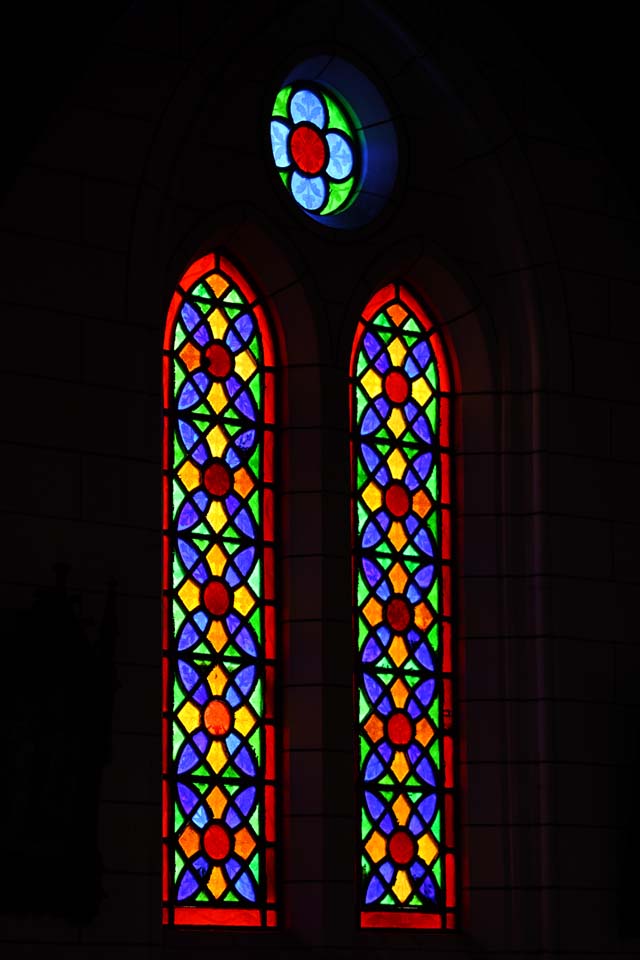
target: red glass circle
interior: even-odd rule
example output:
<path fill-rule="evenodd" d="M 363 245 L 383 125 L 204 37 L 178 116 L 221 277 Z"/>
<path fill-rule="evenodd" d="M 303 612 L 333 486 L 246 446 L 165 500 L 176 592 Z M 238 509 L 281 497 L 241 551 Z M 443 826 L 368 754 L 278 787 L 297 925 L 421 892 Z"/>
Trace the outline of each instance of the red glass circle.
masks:
<path fill-rule="evenodd" d="M 212 615 L 216 617 L 223 617 L 227 612 L 230 605 L 230 593 L 228 588 L 225 583 L 220 580 L 212 580 L 206 587 L 204 591 L 204 604 Z"/>
<path fill-rule="evenodd" d="M 411 620 L 411 612 L 408 604 L 403 598 L 397 597 L 389 602 L 386 609 L 386 620 L 393 630 L 397 632 L 403 632 L 408 626 Z"/>
<path fill-rule="evenodd" d="M 388 845 L 390 857 L 396 863 L 400 865 L 405 865 L 411 861 L 414 857 L 416 852 L 416 842 L 406 830 L 398 830 L 390 837 Z"/>
<path fill-rule="evenodd" d="M 226 465 L 220 462 L 216 462 L 207 467 L 204 474 L 204 483 L 209 493 L 215 497 L 222 497 L 226 495 L 231 487 L 231 477 L 230 472 Z"/>
<path fill-rule="evenodd" d="M 409 494 L 403 485 L 399 483 L 394 483 L 389 486 L 385 492 L 385 505 L 392 515 L 398 518 L 404 517 L 408 513 L 410 505 Z"/>
<path fill-rule="evenodd" d="M 389 400 L 394 403 L 399 404 L 404 403 L 409 394 L 409 385 L 406 376 L 398 370 L 391 370 L 386 376 L 384 382 L 384 390 Z"/>
<path fill-rule="evenodd" d="M 326 162 L 326 148 L 324 140 L 314 128 L 305 126 L 297 126 L 291 135 L 290 148 L 293 159 L 300 170 L 305 174 L 314 175 L 320 172 Z"/>
<path fill-rule="evenodd" d="M 228 855 L 231 848 L 231 843 L 229 835 L 226 829 L 222 825 L 216 824 L 212 824 L 207 830 L 204 835 L 204 846 L 207 853 L 212 860 L 217 861 L 223 861 Z"/>
<path fill-rule="evenodd" d="M 227 377 L 232 368 L 232 359 L 229 350 L 222 343 L 213 343 L 206 351 L 206 355 L 210 372 L 216 378 L 221 379 Z"/>
<path fill-rule="evenodd" d="M 413 734 L 413 728 L 410 719 L 403 712 L 393 713 L 387 722 L 387 734 L 391 742 L 397 746 L 401 746 L 405 745 L 411 741 Z"/>
<path fill-rule="evenodd" d="M 232 716 L 228 706 L 225 702 L 219 699 L 214 699 L 208 705 L 205 711 L 204 718 L 204 723 L 210 734 L 214 737 L 221 737 L 226 735 L 231 727 Z"/>

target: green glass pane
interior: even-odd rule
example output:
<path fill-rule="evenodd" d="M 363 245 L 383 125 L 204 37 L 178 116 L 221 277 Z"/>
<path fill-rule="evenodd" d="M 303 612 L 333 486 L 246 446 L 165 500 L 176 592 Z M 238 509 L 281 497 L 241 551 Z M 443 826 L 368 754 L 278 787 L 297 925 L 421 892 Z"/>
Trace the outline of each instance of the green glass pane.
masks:
<path fill-rule="evenodd" d="M 441 858 L 439 857 L 432 866 L 433 874 L 436 881 L 440 888 L 442 884 L 442 880 L 441 873 L 442 873 Z"/>
<path fill-rule="evenodd" d="M 438 811 L 433 821 L 431 829 L 434 836 L 438 842 L 440 842 L 441 836 L 441 815 L 440 811 Z"/>
<path fill-rule="evenodd" d="M 437 580 L 428 594 L 427 600 L 432 607 L 436 613 L 439 613 L 439 584 Z"/>
<path fill-rule="evenodd" d="M 356 192 L 354 188 L 355 178 L 351 177 L 342 183 L 336 183 L 329 180 L 329 197 L 327 202 L 322 211 L 323 215 L 331 213 L 340 207 L 346 209 L 355 198 Z"/>
<path fill-rule="evenodd" d="M 274 117 L 279 117 L 288 118 L 288 106 L 292 88 L 289 85 L 280 90 L 276 98 L 272 113 Z"/>
<path fill-rule="evenodd" d="M 344 113 L 332 97 L 323 95 L 328 114 L 328 127 L 339 130 L 347 134 L 351 137 L 351 127 Z"/>

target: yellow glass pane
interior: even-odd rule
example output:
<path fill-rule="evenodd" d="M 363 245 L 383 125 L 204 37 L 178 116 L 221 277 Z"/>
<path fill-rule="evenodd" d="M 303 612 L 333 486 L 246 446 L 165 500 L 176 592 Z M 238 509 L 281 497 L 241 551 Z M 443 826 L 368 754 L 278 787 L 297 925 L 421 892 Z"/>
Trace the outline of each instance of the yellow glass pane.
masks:
<path fill-rule="evenodd" d="M 194 464 L 188 461 L 178 470 L 178 476 L 186 489 L 190 491 L 199 486 L 201 481 L 200 476 L 200 471 Z"/>
<path fill-rule="evenodd" d="M 376 599 L 371 597 L 363 609 L 363 613 L 370 625 L 377 625 L 382 619 L 382 606 Z"/>
<path fill-rule="evenodd" d="M 217 533 L 225 526 L 228 520 L 227 513 L 221 501 L 213 500 L 211 503 L 207 512 L 207 518 L 208 522 L 214 531 Z"/>
<path fill-rule="evenodd" d="M 221 427 L 220 425 L 216 425 L 208 434 L 207 441 L 213 458 L 218 458 L 222 457 L 226 449 L 228 441 L 225 431 Z"/>
<path fill-rule="evenodd" d="M 191 733 L 195 728 L 199 726 L 201 721 L 199 709 L 192 702 L 187 702 L 177 714 L 178 718 L 188 732 Z"/>
<path fill-rule="evenodd" d="M 393 366 L 401 367 L 407 352 L 403 342 L 400 338 L 395 338 L 387 347 Z"/>
<path fill-rule="evenodd" d="M 401 564 L 397 563 L 391 568 L 389 575 L 390 581 L 396 593 L 403 593 L 408 577 L 404 569 Z"/>
<path fill-rule="evenodd" d="M 242 706 L 235 712 L 234 727 L 241 735 L 246 736 L 254 727 L 256 723 L 256 718 L 250 709 L 246 706 Z"/>
<path fill-rule="evenodd" d="M 408 877 L 407 872 L 403 870 L 399 870 L 392 888 L 395 895 L 401 903 L 405 902 L 411 894 L 412 890 Z"/>
<path fill-rule="evenodd" d="M 396 438 L 400 438 L 406 429 L 406 422 L 404 417 L 399 408 L 395 407 L 387 420 L 387 425 Z"/>
<path fill-rule="evenodd" d="M 418 839 L 418 855 L 427 865 L 431 864 L 438 852 L 438 848 L 430 834 L 426 833 Z"/>
<path fill-rule="evenodd" d="M 403 548 L 407 541 L 407 538 L 402 524 L 395 520 L 391 525 L 390 529 L 387 535 L 394 548 L 399 551 Z"/>
<path fill-rule="evenodd" d="M 407 822 L 411 811 L 411 807 L 405 797 L 401 793 L 397 798 L 393 804 L 392 808 L 399 826 L 403 827 Z"/>
<path fill-rule="evenodd" d="M 401 678 L 397 678 L 391 687 L 390 691 L 395 705 L 399 708 L 404 708 L 408 695 L 408 690 L 404 682 Z"/>
<path fill-rule="evenodd" d="M 256 368 L 256 363 L 253 357 L 249 351 L 245 350 L 236 356 L 235 365 L 235 371 L 242 380 L 248 380 Z"/>
<path fill-rule="evenodd" d="M 211 873 L 207 886 L 214 897 L 218 899 L 226 889 L 227 885 L 221 867 L 213 867 Z"/>
<path fill-rule="evenodd" d="M 236 834 L 234 847 L 235 853 L 245 860 L 248 858 L 255 848 L 256 844 L 248 830 L 245 828 L 241 828 Z"/>
<path fill-rule="evenodd" d="M 377 715 L 372 715 L 364 726 L 364 729 L 370 740 L 374 743 L 378 741 L 383 736 L 384 730 L 384 725 Z"/>
<path fill-rule="evenodd" d="M 254 483 L 245 469 L 241 468 L 235 473 L 234 484 L 235 490 L 241 497 L 245 498 L 250 493 L 254 486 Z"/>
<path fill-rule="evenodd" d="M 374 398 L 380 394 L 382 389 L 382 379 L 371 367 L 360 381 L 363 387 L 369 396 L 369 397 Z"/>
<path fill-rule="evenodd" d="M 220 696 L 224 690 L 229 678 L 220 665 L 216 665 L 208 675 L 208 683 L 213 696 Z"/>
<path fill-rule="evenodd" d="M 184 605 L 188 610 L 191 610 L 198 606 L 200 601 L 200 587 L 192 581 L 188 580 L 183 585 L 178 592 L 178 596 Z"/>
<path fill-rule="evenodd" d="M 180 837 L 179 842 L 183 850 L 188 857 L 192 857 L 199 849 L 200 845 L 200 837 L 197 831 L 193 829 L 190 825 L 187 825 Z"/>
<path fill-rule="evenodd" d="M 209 794 L 207 798 L 207 802 L 213 814 L 216 819 L 221 819 L 228 802 L 227 798 L 221 789 L 217 785 Z"/>
<path fill-rule="evenodd" d="M 384 857 L 386 853 L 386 842 L 382 835 L 376 831 L 371 836 L 365 845 L 365 849 L 372 861 L 376 863 Z"/>
<path fill-rule="evenodd" d="M 214 382 L 208 394 L 208 400 L 211 407 L 216 414 L 220 414 L 224 410 L 228 403 L 228 401 L 224 390 L 222 384 L 218 382 Z"/>
<path fill-rule="evenodd" d="M 220 308 L 214 310 L 209 319 L 211 330 L 215 339 L 222 339 L 227 331 L 228 323 L 227 318 Z"/>
<path fill-rule="evenodd" d="M 201 360 L 201 351 L 195 347 L 192 343 L 187 343 L 180 352 L 179 355 L 187 368 L 190 371 L 200 366 Z"/>
<path fill-rule="evenodd" d="M 225 748 L 221 742 L 217 741 L 213 741 L 207 755 L 207 761 L 214 772 L 217 773 L 227 764 L 227 753 Z"/>
<path fill-rule="evenodd" d="M 382 496 L 379 488 L 373 483 L 369 483 L 362 494 L 362 498 L 371 511 L 379 509 L 382 502 Z"/>
<path fill-rule="evenodd" d="M 407 658 L 408 655 L 405 642 L 403 638 L 399 636 L 395 636 L 389 647 L 389 653 L 392 660 L 397 667 L 401 666 Z"/>
<path fill-rule="evenodd" d="M 426 630 L 432 622 L 433 617 L 427 606 L 423 603 L 421 603 L 416 606 L 414 615 L 415 619 L 415 623 L 419 630 Z"/>
<path fill-rule="evenodd" d="M 216 652 L 221 652 L 228 641 L 228 637 L 224 626 L 221 621 L 213 620 L 208 630 L 207 637 Z"/>
<path fill-rule="evenodd" d="M 209 551 L 206 558 L 211 571 L 214 576 L 221 576 L 227 563 L 227 557 L 218 544 L 215 544 Z"/>
<path fill-rule="evenodd" d="M 432 394 L 432 389 L 424 377 L 420 377 L 412 382 L 411 390 L 412 396 L 419 406 L 425 406 Z"/>
<path fill-rule="evenodd" d="M 419 490 L 414 494 L 413 501 L 413 510 L 421 517 L 425 517 L 431 509 L 432 503 L 428 495 L 423 490 Z"/>
<path fill-rule="evenodd" d="M 422 746 L 427 746 L 430 741 L 433 737 L 434 733 L 432 726 L 426 718 L 421 718 L 416 725 L 416 739 Z"/>
<path fill-rule="evenodd" d="M 387 307 L 386 311 L 393 323 L 399 326 L 407 315 L 407 311 L 399 304 L 397 303 Z"/>
<path fill-rule="evenodd" d="M 207 277 L 207 283 L 213 291 L 216 297 L 220 297 L 227 288 L 229 283 L 220 275 L 215 273 Z"/>
<path fill-rule="evenodd" d="M 397 480 L 402 479 L 406 466 L 406 460 L 400 450 L 395 448 L 388 458 L 387 464 L 393 478 Z"/>
<path fill-rule="evenodd" d="M 234 609 L 238 611 L 243 615 L 247 615 L 252 610 L 255 605 L 255 598 L 249 590 L 244 585 L 235 591 L 234 600 Z"/>
<path fill-rule="evenodd" d="M 402 782 L 406 777 L 410 769 L 404 753 L 399 751 L 397 751 L 391 764 L 391 769 L 399 782 Z"/>

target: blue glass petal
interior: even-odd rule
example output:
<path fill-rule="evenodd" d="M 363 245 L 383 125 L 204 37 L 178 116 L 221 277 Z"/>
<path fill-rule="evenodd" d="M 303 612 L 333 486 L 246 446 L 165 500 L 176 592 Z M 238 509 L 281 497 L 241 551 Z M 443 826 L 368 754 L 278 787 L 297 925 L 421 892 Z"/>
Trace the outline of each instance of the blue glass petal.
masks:
<path fill-rule="evenodd" d="M 193 741 L 201 752 L 204 753 L 207 747 L 207 735 L 202 731 L 200 731 L 193 736 Z"/>
<path fill-rule="evenodd" d="M 247 748 L 242 748 L 234 759 L 235 764 L 246 774 L 253 777 L 256 773 L 254 762 Z"/>
<path fill-rule="evenodd" d="M 201 804 L 193 817 L 193 822 L 197 824 L 202 829 L 207 823 L 209 819 L 209 816 L 205 807 Z"/>
<path fill-rule="evenodd" d="M 181 650 L 187 649 L 194 645 L 198 639 L 198 635 L 197 633 L 191 624 L 187 623 L 181 631 L 178 644 L 178 649 Z"/>
<path fill-rule="evenodd" d="M 207 703 L 210 698 L 210 693 L 205 685 L 201 683 L 192 696 L 202 707 L 206 703 Z"/>
<path fill-rule="evenodd" d="M 435 794 L 431 794 L 419 803 L 418 808 L 419 812 L 426 824 L 430 823 L 434 814 L 436 806 L 436 798 Z"/>
<path fill-rule="evenodd" d="M 208 617 L 203 611 L 199 611 L 193 618 L 197 626 L 202 630 L 206 629 L 208 622 Z"/>
<path fill-rule="evenodd" d="M 370 433 L 377 429 L 380 424 L 379 418 L 374 408 L 370 406 L 361 424 L 361 433 L 366 434 Z"/>
<path fill-rule="evenodd" d="M 391 590 L 387 582 L 381 582 L 376 591 L 377 598 L 384 602 L 388 599 L 391 594 Z"/>
<path fill-rule="evenodd" d="M 232 447 L 229 447 L 225 456 L 226 463 L 232 468 L 230 469 L 235 469 L 241 462 L 239 457 Z"/>
<path fill-rule="evenodd" d="M 372 754 L 365 768 L 364 777 L 366 781 L 376 780 L 380 775 L 383 770 L 383 766 L 380 760 L 376 754 Z"/>
<path fill-rule="evenodd" d="M 362 656 L 363 662 L 368 663 L 375 661 L 381 655 L 381 650 L 375 638 L 370 638 L 367 643 L 363 651 Z"/>
<path fill-rule="evenodd" d="M 180 660 L 178 662 L 178 669 L 180 677 L 185 688 L 188 692 L 198 682 L 199 676 L 196 670 L 191 665 L 184 661 Z"/>
<path fill-rule="evenodd" d="M 391 759 L 393 752 L 394 752 L 391 746 L 387 742 L 383 742 L 379 744 L 378 749 L 379 754 L 381 755 L 385 763 L 388 763 Z"/>
<path fill-rule="evenodd" d="M 235 516 L 234 521 L 236 525 L 245 535 L 253 538 L 254 534 L 253 526 L 247 511 L 243 509 Z"/>
<path fill-rule="evenodd" d="M 364 684 L 370 701 L 374 706 L 384 691 L 382 687 L 370 674 L 364 674 Z"/>
<path fill-rule="evenodd" d="M 206 510 L 208 503 L 209 499 L 204 491 L 201 490 L 196 493 L 193 499 L 198 508 L 202 511 Z"/>
<path fill-rule="evenodd" d="M 420 372 L 418 367 L 412 358 L 409 356 L 405 361 L 404 365 L 404 369 L 410 379 L 414 379 Z"/>
<path fill-rule="evenodd" d="M 201 584 L 202 584 L 208 580 L 210 575 L 202 562 L 192 571 L 192 575 L 195 580 Z"/>
<path fill-rule="evenodd" d="M 419 699 L 423 706 L 428 706 L 432 700 L 435 688 L 435 681 L 431 679 L 425 681 L 418 686 L 414 691 L 415 696 Z"/>
<path fill-rule="evenodd" d="M 375 822 L 376 822 L 385 810 L 385 805 L 376 795 L 369 791 L 365 791 L 365 800 L 370 813 Z"/>
<path fill-rule="evenodd" d="M 184 784 L 178 783 L 177 787 L 180 804 L 184 812 L 189 815 L 198 802 L 198 798 L 192 790 Z"/>
<path fill-rule="evenodd" d="M 391 365 L 390 359 L 386 353 L 382 353 L 375 363 L 375 367 L 380 373 L 384 373 Z"/>
<path fill-rule="evenodd" d="M 425 868 L 419 860 L 416 860 L 410 868 L 410 872 L 414 879 L 418 879 L 425 874 Z"/>
<path fill-rule="evenodd" d="M 390 472 L 384 463 L 380 468 L 375 475 L 376 481 L 382 486 L 386 486 L 390 479 Z"/>
<path fill-rule="evenodd" d="M 205 392 L 209 384 L 209 378 L 204 372 L 200 371 L 195 374 L 193 378 L 197 386 L 201 392 Z"/>
<path fill-rule="evenodd" d="M 326 125 L 326 113 L 324 105 L 318 96 L 308 90 L 300 90 L 293 97 L 290 104 L 290 111 L 292 119 L 296 123 L 306 121 L 316 126 L 321 129 Z"/>
<path fill-rule="evenodd" d="M 194 564 L 200 560 L 200 553 L 194 549 L 194 547 L 186 541 L 180 538 L 178 541 L 178 547 L 180 555 L 187 569 L 190 569 Z"/>
<path fill-rule="evenodd" d="M 199 400 L 199 396 L 192 382 L 186 381 L 179 395 L 178 402 L 178 409 L 182 410 L 190 407 Z"/>
<path fill-rule="evenodd" d="M 432 766 L 428 760 L 424 758 L 417 767 L 417 773 L 422 779 L 431 785 L 435 787 L 435 778 Z"/>
<path fill-rule="evenodd" d="M 178 773 L 187 772 L 195 767 L 198 762 L 198 757 L 191 745 L 187 744 L 182 751 L 179 759 L 178 768 Z"/>
<path fill-rule="evenodd" d="M 326 195 L 326 186 L 323 178 L 318 176 L 310 178 L 303 176 L 295 170 L 291 178 L 291 191 L 296 201 L 306 210 L 317 210 L 324 205 Z"/>
<path fill-rule="evenodd" d="M 226 622 L 227 628 L 230 634 L 233 634 L 240 624 L 240 620 L 232 612 L 226 617 Z"/>
<path fill-rule="evenodd" d="M 425 417 L 421 416 L 416 419 L 412 425 L 413 430 L 420 438 L 426 442 L 431 442 L 432 438 L 430 427 Z"/>
<path fill-rule="evenodd" d="M 228 689 L 226 693 L 226 698 L 229 704 L 234 708 L 238 706 L 242 699 L 232 684 Z"/>
<path fill-rule="evenodd" d="M 391 632 L 388 627 L 382 624 L 377 628 L 377 635 L 382 641 L 386 646 L 391 636 Z"/>
<path fill-rule="evenodd" d="M 208 329 L 203 325 L 198 328 L 195 332 L 194 336 L 197 342 L 202 346 L 206 346 L 210 339 Z"/>
<path fill-rule="evenodd" d="M 256 895 L 253 883 L 247 872 L 243 872 L 235 883 L 235 887 L 238 892 L 248 900 L 252 902 L 256 901 Z"/>
<path fill-rule="evenodd" d="M 230 493 L 226 498 L 225 504 L 230 515 L 233 515 L 240 506 L 241 502 L 237 497 Z"/>
<path fill-rule="evenodd" d="M 362 563 L 365 577 L 370 586 L 375 586 L 381 578 L 383 574 L 378 565 L 364 556 Z"/>
<path fill-rule="evenodd" d="M 386 418 L 390 409 L 390 405 L 384 397 L 381 396 L 376 399 L 374 406 L 382 417 Z"/>
<path fill-rule="evenodd" d="M 418 526 L 418 521 L 416 517 L 411 515 L 405 520 L 405 525 L 408 532 L 412 535 L 414 534 L 416 529 Z"/>
<path fill-rule="evenodd" d="M 234 558 L 234 562 L 243 575 L 247 576 L 253 564 L 255 553 L 255 548 L 250 547 L 237 554 Z"/>
<path fill-rule="evenodd" d="M 239 632 L 235 638 L 236 643 L 247 653 L 252 656 L 257 656 L 257 649 L 253 638 L 247 628 L 243 626 L 243 629 Z"/>
<path fill-rule="evenodd" d="M 234 858 L 230 858 L 225 865 L 225 869 L 230 880 L 233 880 L 236 875 L 241 868 L 241 863 Z"/>
<path fill-rule="evenodd" d="M 253 666 L 248 666 L 238 672 L 234 679 L 236 684 L 246 697 L 251 691 L 255 682 L 256 672 L 256 668 Z"/>
<path fill-rule="evenodd" d="M 427 589 L 432 583 L 434 575 L 434 568 L 432 565 L 428 565 L 419 569 L 415 576 L 417 584 L 424 589 Z M 432 554 L 431 546 L 429 542 L 429 554 Z M 420 543 L 420 538 L 418 537 L 416 542 Z"/>
<path fill-rule="evenodd" d="M 204 857 L 200 856 L 194 861 L 192 865 L 198 873 L 202 876 L 208 871 L 209 865 L 207 861 Z"/>
<path fill-rule="evenodd" d="M 272 120 L 270 128 L 272 151 L 275 163 L 277 167 L 282 168 L 289 166 L 291 162 L 288 149 L 289 128 L 283 123 L 277 120 Z"/>
<path fill-rule="evenodd" d="M 255 412 L 253 404 L 247 392 L 248 391 L 243 391 L 235 401 L 235 405 L 242 414 L 252 420 L 255 420 Z"/>
<path fill-rule="evenodd" d="M 252 319 L 249 314 L 244 314 L 235 320 L 235 326 L 242 339 L 246 342 L 250 340 L 254 331 L 254 324 Z"/>
<path fill-rule="evenodd" d="M 246 450 L 250 449 L 253 445 L 255 440 L 255 430 L 249 430 L 242 433 L 236 437 L 235 442 L 236 446 Z"/>
<path fill-rule="evenodd" d="M 413 584 L 410 584 L 406 592 L 408 598 L 413 605 L 419 602 L 421 598 L 421 594 Z"/>
<path fill-rule="evenodd" d="M 382 345 L 376 337 L 370 332 L 366 332 L 363 342 L 365 350 L 369 358 L 373 359 L 382 348 Z"/>
<path fill-rule="evenodd" d="M 395 869 L 389 861 L 385 861 L 380 867 L 380 872 L 388 884 L 391 880 L 395 873 Z"/>
<path fill-rule="evenodd" d="M 330 157 L 327 168 L 327 172 L 330 177 L 340 180 L 347 178 L 352 171 L 354 163 L 352 150 L 348 142 L 342 135 L 335 133 L 329 133 L 326 138 Z"/>
<path fill-rule="evenodd" d="M 200 316 L 189 304 L 185 303 L 182 309 L 181 314 L 183 320 L 188 330 L 192 330 L 200 320 Z"/>
<path fill-rule="evenodd" d="M 191 449 L 192 446 L 199 441 L 200 436 L 188 422 L 180 420 L 178 422 L 179 430 L 183 443 L 186 449 L 187 450 Z"/>
<path fill-rule="evenodd" d="M 404 481 L 409 489 L 413 492 L 420 484 L 420 482 L 414 471 L 408 468 L 405 473 L 404 477 Z"/>
<path fill-rule="evenodd" d="M 192 457 L 198 464 L 202 465 L 208 459 L 210 455 L 208 450 L 202 442 L 192 453 Z"/>
<path fill-rule="evenodd" d="M 431 357 L 431 353 L 427 341 L 423 340 L 418 343 L 413 349 L 413 354 L 422 369 L 426 368 Z"/>
<path fill-rule="evenodd" d="M 361 446 L 362 455 L 369 470 L 373 471 L 380 461 L 379 455 L 373 448 L 368 445 L 363 443 Z"/>
<path fill-rule="evenodd" d="M 178 891 L 177 898 L 179 901 L 187 898 L 193 894 L 197 890 L 199 885 L 197 881 L 188 869 L 183 875 Z"/>
<path fill-rule="evenodd" d="M 242 386 L 242 382 L 238 380 L 235 376 L 230 376 L 227 380 L 225 385 L 228 394 L 232 399 L 237 392 Z"/>
<path fill-rule="evenodd" d="M 242 742 L 241 739 L 234 733 L 232 732 L 228 734 L 225 740 L 228 752 L 230 755 L 234 753 L 237 748 L 239 747 Z M 238 702 L 236 699 L 236 703 Z"/>
<path fill-rule="evenodd" d="M 178 518 L 178 530 L 184 530 L 190 528 L 198 521 L 198 516 L 192 505 L 190 503 L 186 503 L 183 507 Z"/>
<path fill-rule="evenodd" d="M 381 898 L 384 893 L 384 889 L 379 879 L 374 874 L 368 886 L 365 897 L 366 903 L 369 904 Z"/>
<path fill-rule="evenodd" d="M 428 476 L 431 467 L 432 457 L 431 453 L 425 453 L 420 456 L 413 462 L 413 466 L 422 480 L 425 480 Z"/>
<path fill-rule="evenodd" d="M 427 899 L 434 900 L 436 899 L 436 891 L 431 877 L 427 876 L 420 888 L 420 891 Z"/>
<path fill-rule="evenodd" d="M 435 666 L 430 652 L 426 644 L 421 644 L 414 655 L 419 662 L 426 668 L 430 670 L 435 670 Z"/>
<path fill-rule="evenodd" d="M 377 708 L 378 712 L 385 716 L 391 712 L 394 708 L 389 697 L 386 696 L 378 703 Z"/>
<path fill-rule="evenodd" d="M 233 353 L 236 353 L 244 346 L 240 339 L 236 335 L 233 330 L 229 330 L 225 339 L 226 344 L 230 348 Z"/>
<path fill-rule="evenodd" d="M 228 826 L 233 829 L 242 821 L 236 810 L 231 806 L 228 807 L 225 817 L 225 821 Z"/>
<path fill-rule="evenodd" d="M 384 833 L 389 834 L 394 831 L 395 827 L 394 821 L 392 820 L 391 816 L 387 813 L 384 818 L 380 822 L 380 827 Z"/>
<path fill-rule="evenodd" d="M 239 808 L 245 816 L 248 816 L 253 807 L 256 798 L 257 792 L 255 787 L 248 787 L 240 792 L 234 799 L 234 802 Z"/>

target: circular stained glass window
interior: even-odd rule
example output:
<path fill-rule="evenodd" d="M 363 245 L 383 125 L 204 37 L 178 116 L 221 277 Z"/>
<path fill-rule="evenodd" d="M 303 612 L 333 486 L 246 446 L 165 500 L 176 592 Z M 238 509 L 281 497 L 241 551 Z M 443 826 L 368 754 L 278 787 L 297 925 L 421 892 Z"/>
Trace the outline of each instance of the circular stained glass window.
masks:
<path fill-rule="evenodd" d="M 324 225 L 340 228 L 356 228 L 370 221 L 380 213 L 394 187 L 398 165 L 397 137 L 386 102 L 372 82 L 351 63 L 332 55 L 318 55 L 296 65 L 285 77 L 275 99 L 270 122 L 271 154 L 277 173 L 298 208 L 311 218 Z"/>
<path fill-rule="evenodd" d="M 271 143 L 274 160 L 283 182 L 295 200 L 305 211 L 319 215 L 337 213 L 347 208 L 355 198 L 359 187 L 361 164 L 361 146 L 359 137 L 346 105 L 339 103 L 336 95 L 317 85 L 287 85 L 280 90 L 274 106 L 271 123 Z"/>

